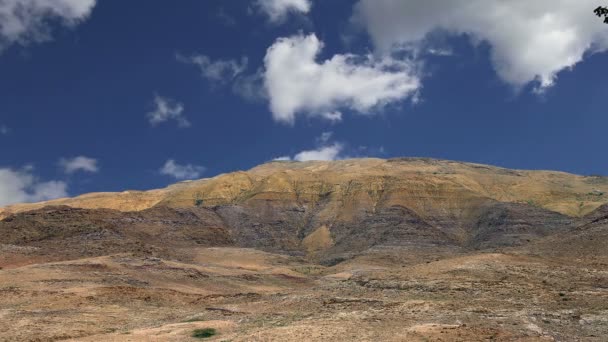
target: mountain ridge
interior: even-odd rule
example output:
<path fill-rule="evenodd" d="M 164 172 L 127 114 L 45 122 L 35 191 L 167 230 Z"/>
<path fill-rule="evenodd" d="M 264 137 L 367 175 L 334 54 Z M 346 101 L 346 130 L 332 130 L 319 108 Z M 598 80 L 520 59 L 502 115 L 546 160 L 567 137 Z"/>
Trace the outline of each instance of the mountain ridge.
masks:
<path fill-rule="evenodd" d="M 587 214 L 602 213 L 601 207 L 608 202 L 608 181 L 560 172 L 513 170 L 485 165 L 423 158 L 355 159 L 327 162 L 271 162 L 250 169 L 204 179 L 177 183 L 164 188 L 146 192 L 92 193 L 69 199 L 9 207 L 0 218 L 0 229 L 5 231 L 5 243 L 13 244 L 22 241 L 36 241 L 50 229 L 59 229 L 48 237 L 59 241 L 88 240 L 91 233 L 104 241 L 107 231 L 125 237 L 131 236 L 133 246 L 139 241 L 129 229 L 139 230 L 141 240 L 152 246 L 163 246 L 156 234 L 176 233 L 175 239 L 213 245 L 218 241 L 230 241 L 229 245 L 241 248 L 252 248 L 274 253 L 305 256 L 325 264 L 332 264 L 379 246 L 432 246 L 466 251 L 496 249 L 525 245 L 551 235 L 566 231 Z M 22 233 L 18 239 L 7 240 L 15 230 Z M 65 232 L 61 232 L 57 218 L 67 224 Z"/>
<path fill-rule="evenodd" d="M 401 188 L 422 187 L 421 192 L 432 192 L 433 188 L 457 186 L 456 191 L 503 202 L 526 202 L 573 217 L 580 217 L 608 202 L 608 177 L 582 176 L 559 171 L 531 170 L 514 170 L 490 165 L 428 158 L 411 157 L 386 159 L 369 158 L 332 161 L 311 161 L 307 162 L 275 161 L 259 165 L 248 170 L 222 174 L 209 178 L 175 183 L 163 188 L 144 191 L 100 192 L 36 203 L 15 204 L 0 209 L 0 219 L 10 214 L 40 208 L 47 205 L 68 205 L 73 207 L 94 209 L 99 208 L 116 209 L 122 211 L 139 211 L 158 205 L 165 205 L 173 207 L 191 207 L 195 193 L 200 193 L 205 205 L 237 203 L 253 198 L 277 200 L 305 196 L 296 200 L 313 201 L 325 192 L 344 192 L 346 187 L 356 185 L 368 193 L 391 192 L 391 181 Z"/>

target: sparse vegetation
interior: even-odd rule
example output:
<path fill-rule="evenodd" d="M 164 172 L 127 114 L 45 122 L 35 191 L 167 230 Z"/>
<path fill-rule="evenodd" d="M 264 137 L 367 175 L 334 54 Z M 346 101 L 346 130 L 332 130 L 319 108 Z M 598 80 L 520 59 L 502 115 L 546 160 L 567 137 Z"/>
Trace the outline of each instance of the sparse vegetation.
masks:
<path fill-rule="evenodd" d="M 199 191 L 200 192 L 196 192 L 193 197 L 194 205 L 197 207 L 201 207 L 204 203 L 203 196 L 201 192 Z"/>
<path fill-rule="evenodd" d="M 331 194 L 333 190 L 331 185 L 322 181 L 321 181 L 314 183 L 313 187 L 316 193 L 316 197 L 317 197 L 313 202 L 315 205 L 317 201 L 328 198 Z"/>
<path fill-rule="evenodd" d="M 206 328 L 202 329 L 198 329 L 194 330 L 191 336 L 195 338 L 197 338 L 202 339 L 211 337 L 217 335 L 217 333 L 215 329 L 211 328 Z"/>
<path fill-rule="evenodd" d="M 324 267 L 318 266 L 314 265 L 316 266 L 308 266 L 294 267 L 293 270 L 300 273 L 307 275 L 318 275 L 322 273 L 324 269 Z"/>

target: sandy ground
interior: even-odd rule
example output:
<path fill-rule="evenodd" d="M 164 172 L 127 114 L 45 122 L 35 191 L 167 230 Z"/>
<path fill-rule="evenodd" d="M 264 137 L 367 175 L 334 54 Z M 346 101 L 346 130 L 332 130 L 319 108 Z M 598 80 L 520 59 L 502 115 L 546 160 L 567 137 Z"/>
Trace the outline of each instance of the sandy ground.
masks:
<path fill-rule="evenodd" d="M 410 252 L 397 248 L 372 251 L 350 261 L 333 267 L 324 267 L 291 257 L 238 248 L 199 248 L 186 251 L 194 261 L 190 263 L 124 254 L 49 263 L 36 263 L 24 266 L 4 265 L 0 273 L 0 341 L 197 341 L 191 335 L 195 329 L 214 328 L 218 335 L 204 340 L 217 341 L 563 341 L 605 341 L 608 331 L 608 271 L 607 265 L 583 266 L 563 260 L 547 259 L 525 255 L 497 253 L 442 255 L 433 260 L 412 260 Z"/>

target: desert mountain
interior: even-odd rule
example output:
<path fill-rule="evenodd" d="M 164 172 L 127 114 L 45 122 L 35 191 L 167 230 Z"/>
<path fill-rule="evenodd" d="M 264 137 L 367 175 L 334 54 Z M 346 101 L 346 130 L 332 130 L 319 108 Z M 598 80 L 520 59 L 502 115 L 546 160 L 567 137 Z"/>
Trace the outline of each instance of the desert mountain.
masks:
<path fill-rule="evenodd" d="M 352 214 L 353 203 L 366 210 L 397 205 L 407 208 L 422 216 L 431 216 L 438 211 L 454 214 L 470 209 L 478 203 L 489 200 L 513 203 L 525 203 L 570 216 L 582 216 L 608 202 L 608 178 L 597 176 L 579 176 L 562 172 L 511 170 L 492 166 L 443 160 L 416 158 L 394 159 L 356 159 L 328 162 L 317 161 L 305 162 L 271 162 L 246 171 L 220 175 L 216 177 L 174 184 L 164 189 L 145 191 L 127 191 L 119 193 L 97 193 L 33 204 L 22 204 L 7 207 L 0 211 L 0 215 L 34 209 L 49 205 L 66 205 L 77 208 L 98 209 L 103 208 L 124 211 L 137 211 L 161 205 L 177 208 L 193 206 L 193 196 L 200 191 L 206 206 L 234 204 L 248 204 L 260 200 L 299 203 L 306 205 L 314 205 L 323 200 L 326 207 L 334 209 L 339 204 L 342 218 Z"/>
<path fill-rule="evenodd" d="M 40 203 L 14 205 L 1 210 L 0 229 L 0 340 L 29 340 L 144 341 L 155 335 L 160 340 L 187 340 L 194 328 L 216 328 L 220 340 L 333 340 L 442 341 L 534 341 L 575 340 L 584 335 L 590 342 L 608 334 L 606 278 L 608 225 L 608 178 L 574 175 L 561 172 L 511 170 L 485 165 L 410 157 L 406 159 L 358 159 L 329 162 L 271 162 L 246 171 L 175 184 L 163 189 L 142 192 L 100 193 Z"/>
<path fill-rule="evenodd" d="M 192 207 L 195 193 L 201 193 L 205 206 L 235 204 L 250 204 L 257 201 L 281 201 L 313 206 L 322 200 L 327 209 L 340 209 L 340 219 L 353 214 L 353 202 L 358 208 L 372 211 L 376 208 L 398 205 L 409 209 L 424 217 L 432 216 L 438 212 L 460 215 L 485 200 L 514 203 L 525 203 L 570 216 L 584 216 L 608 201 L 608 177 L 574 175 L 562 172 L 511 170 L 487 165 L 441 160 L 418 158 L 384 159 L 356 159 L 328 162 L 317 161 L 305 162 L 270 162 L 247 171 L 220 175 L 216 177 L 174 184 L 164 189 L 145 191 L 127 191 L 119 193 L 92 193 L 73 198 L 56 200 L 33 204 L 18 204 L 0 210 L 0 217 L 49 205 L 66 205 L 77 208 L 98 209 L 102 208 L 123 211 L 137 211 L 161 205 L 177 208 Z"/>
<path fill-rule="evenodd" d="M 157 246 L 168 240 L 200 243 L 206 245 L 230 245 L 290 254 L 314 256 L 328 264 L 343 260 L 374 246 L 393 245 L 437 245 L 468 249 L 479 249 L 517 246 L 566 229 L 586 214 L 598 215 L 595 210 L 608 201 L 608 178 L 579 176 L 560 172 L 511 170 L 484 165 L 440 160 L 411 158 L 407 159 L 358 159 L 328 162 L 271 162 L 244 172 L 230 173 L 207 179 L 179 183 L 163 189 L 143 192 L 100 193 L 40 203 L 15 205 L 4 209 L 0 226 L 6 243 L 62 238 L 76 238 L 93 234 L 107 234 L 107 238 L 117 237 L 121 243 L 148 241 Z"/>

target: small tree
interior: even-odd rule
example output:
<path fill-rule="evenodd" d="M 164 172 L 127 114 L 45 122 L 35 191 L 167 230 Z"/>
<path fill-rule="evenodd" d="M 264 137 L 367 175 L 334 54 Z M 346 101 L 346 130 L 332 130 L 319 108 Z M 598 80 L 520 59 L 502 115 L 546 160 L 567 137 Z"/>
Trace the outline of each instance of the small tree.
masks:
<path fill-rule="evenodd" d="M 197 207 L 201 207 L 204 203 L 203 197 L 201 192 L 199 191 L 193 195 L 193 197 L 194 205 Z"/>
<path fill-rule="evenodd" d="M 599 6 L 594 10 L 594 13 L 599 17 L 604 17 L 604 23 L 607 23 L 608 25 L 608 9 L 607 7 Z"/>
<path fill-rule="evenodd" d="M 211 328 L 205 328 L 203 329 L 198 329 L 194 330 L 191 336 L 195 338 L 203 339 L 205 338 L 209 338 L 216 335 L 217 333 L 217 331 L 215 329 Z"/>

